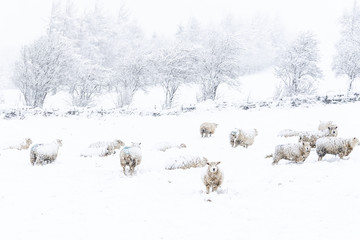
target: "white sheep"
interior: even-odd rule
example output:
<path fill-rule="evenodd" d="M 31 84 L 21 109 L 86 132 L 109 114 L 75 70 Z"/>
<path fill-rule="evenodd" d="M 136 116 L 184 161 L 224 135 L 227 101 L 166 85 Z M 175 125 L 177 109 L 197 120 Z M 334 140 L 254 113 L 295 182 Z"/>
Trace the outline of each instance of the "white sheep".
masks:
<path fill-rule="evenodd" d="M 104 146 L 102 147 L 96 147 L 90 148 L 90 147 L 85 149 L 81 152 L 80 156 L 85 157 L 97 157 L 95 156 L 102 157 L 108 156 L 116 153 L 113 147 L 111 146 Z"/>
<path fill-rule="evenodd" d="M 208 137 L 215 133 L 215 129 L 217 128 L 218 124 L 215 123 L 205 122 L 200 125 L 200 131 L 201 137 Z"/>
<path fill-rule="evenodd" d="M 326 154 L 338 155 L 341 160 L 344 156 L 348 156 L 356 145 L 359 145 L 359 141 L 356 137 L 350 138 L 325 137 L 321 138 L 316 141 L 316 151 L 319 158 L 318 157 L 319 162 Z"/>
<path fill-rule="evenodd" d="M 291 143 L 278 145 L 275 147 L 275 151 L 274 154 L 267 155 L 266 158 L 274 157 L 273 158 L 273 165 L 278 163 L 281 159 L 285 159 L 287 160 L 294 161 L 298 163 L 304 162 L 309 155 L 311 150 L 311 147 L 309 142 L 304 142 L 300 143 Z"/>
<path fill-rule="evenodd" d="M 335 123 L 334 125 L 332 121 L 320 121 L 318 128 L 319 131 L 323 131 L 330 127 L 337 127 L 337 126 Z"/>
<path fill-rule="evenodd" d="M 89 148 L 98 148 L 109 147 L 113 149 L 119 149 L 123 146 L 125 145 L 123 141 L 116 139 L 118 140 L 108 141 L 101 141 L 95 142 L 89 145 Z"/>
<path fill-rule="evenodd" d="M 224 178 L 224 174 L 223 173 L 218 166 L 221 162 L 207 162 L 208 167 L 206 172 L 204 176 L 203 177 L 203 182 L 206 188 L 206 193 L 209 194 L 210 188 L 212 188 L 212 192 L 216 191 L 221 185 L 223 181 Z"/>
<path fill-rule="evenodd" d="M 130 175 L 132 175 L 134 173 L 135 167 L 139 165 L 141 162 L 142 158 L 141 147 L 141 143 L 132 143 L 132 146 L 128 146 L 123 148 L 120 152 L 120 163 L 123 169 L 124 174 L 126 175 L 126 166 L 130 167 L 129 168 Z"/>
<path fill-rule="evenodd" d="M 299 142 L 310 142 L 311 147 L 314 148 L 316 147 L 316 140 L 323 137 L 336 137 L 338 133 L 337 126 L 335 125 L 330 125 L 332 126 L 328 126 L 325 130 L 321 131 L 304 131 L 284 130 L 279 133 L 279 136 L 286 137 L 299 136 Z"/>
<path fill-rule="evenodd" d="M 203 167 L 207 164 L 207 159 L 204 157 L 197 154 L 184 149 L 175 149 L 175 148 L 170 150 L 165 153 L 165 168 L 166 170 L 183 169 L 196 168 Z"/>
<path fill-rule="evenodd" d="M 37 164 L 51 163 L 57 158 L 59 147 L 62 146 L 62 141 L 58 139 L 50 143 L 46 143 L 38 144 L 33 145 L 30 151 L 30 161 L 32 165 Z"/>
<path fill-rule="evenodd" d="M 32 140 L 30 138 L 26 138 L 24 139 L 13 139 L 7 140 L 6 144 L 2 144 L 2 148 L 5 149 L 10 149 L 25 150 L 29 148 L 32 143 Z"/>
<path fill-rule="evenodd" d="M 157 143 L 156 147 L 155 147 L 157 150 L 165 152 L 166 151 L 170 149 L 177 148 L 177 149 L 186 148 L 187 146 L 183 143 L 179 143 L 163 142 L 159 142 L 161 143 Z"/>
<path fill-rule="evenodd" d="M 235 148 L 236 147 L 239 145 L 244 147 L 246 148 L 254 143 L 255 138 L 258 134 L 257 130 L 255 129 L 249 129 L 245 130 L 241 129 L 234 129 L 230 134 L 230 142 L 231 146 Z"/>

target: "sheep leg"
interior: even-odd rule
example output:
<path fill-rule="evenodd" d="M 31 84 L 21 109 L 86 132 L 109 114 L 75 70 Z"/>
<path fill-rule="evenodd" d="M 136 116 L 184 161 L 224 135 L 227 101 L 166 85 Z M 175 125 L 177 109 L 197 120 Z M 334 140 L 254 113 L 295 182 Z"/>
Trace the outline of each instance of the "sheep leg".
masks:
<path fill-rule="evenodd" d="M 133 175 L 134 173 L 134 166 L 130 166 L 130 175 Z"/>
<path fill-rule="evenodd" d="M 206 193 L 209 194 L 210 188 L 210 184 L 206 184 Z"/>
<path fill-rule="evenodd" d="M 36 161 L 36 155 L 32 152 L 30 157 L 30 161 L 32 165 L 34 165 Z"/>
<path fill-rule="evenodd" d="M 273 160 L 272 166 L 273 165 L 278 164 L 278 163 L 280 159 L 281 158 L 275 157 Z"/>
<path fill-rule="evenodd" d="M 214 185 L 212 188 L 212 192 L 213 192 L 217 191 L 218 187 L 218 185 Z"/>

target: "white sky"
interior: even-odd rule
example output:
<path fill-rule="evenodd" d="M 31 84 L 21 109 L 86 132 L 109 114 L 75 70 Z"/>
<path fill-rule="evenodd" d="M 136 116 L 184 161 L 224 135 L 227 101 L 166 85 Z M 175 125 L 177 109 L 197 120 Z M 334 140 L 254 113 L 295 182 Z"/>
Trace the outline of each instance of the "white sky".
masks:
<path fill-rule="evenodd" d="M 250 17 L 258 14 L 277 18 L 289 29 L 294 32 L 309 30 L 313 31 L 319 39 L 324 62 L 328 63 L 331 57 L 333 44 L 338 35 L 338 21 L 344 10 L 351 8 L 354 0 L 231 0 L 124 0 L 125 5 L 129 10 L 131 14 L 148 34 L 155 32 L 161 35 L 174 33 L 178 24 L 186 22 L 192 15 L 202 23 L 216 23 L 231 13 L 235 17 Z M 0 72 L 8 72 L 17 56 L 21 46 L 30 42 L 45 32 L 47 22 L 51 8 L 51 0 L 0 0 Z M 100 1 L 110 14 L 115 14 L 121 4 L 121 0 L 104 0 Z M 80 10 L 91 7 L 96 0 L 76 0 Z"/>

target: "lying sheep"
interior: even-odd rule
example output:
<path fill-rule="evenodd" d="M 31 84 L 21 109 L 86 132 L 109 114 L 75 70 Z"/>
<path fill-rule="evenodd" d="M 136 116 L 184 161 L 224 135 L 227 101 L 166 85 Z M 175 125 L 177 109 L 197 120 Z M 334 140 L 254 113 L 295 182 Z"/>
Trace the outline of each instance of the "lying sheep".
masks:
<path fill-rule="evenodd" d="M 32 146 L 30 153 L 30 161 L 32 165 L 37 164 L 51 163 L 57 158 L 59 147 L 62 146 L 62 141 L 58 139 L 50 143 L 38 144 Z"/>
<path fill-rule="evenodd" d="M 165 166 L 165 170 L 183 169 L 196 168 L 203 167 L 207 164 L 207 159 L 204 157 L 197 154 L 191 153 L 191 152 L 178 149 L 173 149 L 166 152 L 165 159 L 166 157 Z"/>
<path fill-rule="evenodd" d="M 254 140 L 258 133 L 256 129 L 243 130 L 241 129 L 234 129 L 230 134 L 230 142 L 231 146 L 235 148 L 236 147 L 239 145 L 244 147 L 246 148 L 254 143 Z"/>
<path fill-rule="evenodd" d="M 214 134 L 216 127 L 217 129 L 218 124 L 214 123 L 213 123 L 206 122 L 202 123 L 200 127 L 200 131 L 201 137 L 209 137 L 210 135 L 210 138 L 212 134 Z"/>
<path fill-rule="evenodd" d="M 321 131 L 313 131 L 305 132 L 289 130 L 284 130 L 279 133 L 279 137 L 280 136 L 286 137 L 299 136 L 299 142 L 310 142 L 311 147 L 314 148 L 316 147 L 316 140 L 323 137 L 336 137 L 338 133 L 337 126 L 335 125 L 330 125 L 332 126 L 328 126 L 325 130 Z"/>
<path fill-rule="evenodd" d="M 222 171 L 219 169 L 218 164 L 222 163 L 220 162 L 207 162 L 208 167 L 206 173 L 203 177 L 203 182 L 206 188 L 206 193 L 209 194 L 210 188 L 212 188 L 212 192 L 216 191 L 221 185 L 223 181 L 224 176 Z"/>
<path fill-rule="evenodd" d="M 80 156 L 85 157 L 103 157 L 115 154 L 115 151 L 113 147 L 111 146 L 104 146 L 102 147 L 90 147 L 85 149 L 81 152 Z"/>
<path fill-rule="evenodd" d="M 275 150 L 274 154 L 267 155 L 266 158 L 274 157 L 273 158 L 273 165 L 278 163 L 281 159 L 287 159 L 285 160 L 295 161 L 296 163 L 300 163 L 304 162 L 309 155 L 311 150 L 311 147 L 309 142 L 303 142 L 301 143 L 293 143 L 277 145 L 275 148 Z"/>
<path fill-rule="evenodd" d="M 119 149 L 123 146 L 125 145 L 123 141 L 119 140 L 115 140 L 113 141 L 101 141 L 95 142 L 89 145 L 89 148 L 97 148 L 108 147 L 114 149 Z"/>
<path fill-rule="evenodd" d="M 359 145 L 359 141 L 356 137 L 352 138 L 347 138 L 327 137 L 323 137 L 325 138 L 321 138 L 316 141 L 316 151 L 319 158 L 318 157 L 319 162 L 326 154 L 329 154 L 338 155 L 342 160 L 344 156 L 348 156 L 356 145 Z"/>
<path fill-rule="evenodd" d="M 173 148 L 181 149 L 182 148 L 186 148 L 187 146 L 183 143 L 176 143 L 164 142 L 160 142 L 162 143 L 158 143 L 156 147 L 157 150 L 165 152 L 166 151 Z"/>
<path fill-rule="evenodd" d="M 124 174 L 126 175 L 126 166 L 130 167 L 129 168 L 130 174 L 131 175 L 134 173 L 135 167 L 139 165 L 141 163 L 142 157 L 141 148 L 141 143 L 132 143 L 132 146 L 124 147 L 120 152 L 120 163 L 123 169 Z"/>
<path fill-rule="evenodd" d="M 337 126 L 335 123 L 334 125 L 332 121 L 320 121 L 318 128 L 319 131 L 323 131 L 330 127 L 337 127 Z"/>
<path fill-rule="evenodd" d="M 7 144 L 3 146 L 3 149 L 10 149 L 25 150 L 29 148 L 32 143 L 32 140 L 29 138 L 24 138 L 26 139 L 14 140 L 10 140 Z"/>

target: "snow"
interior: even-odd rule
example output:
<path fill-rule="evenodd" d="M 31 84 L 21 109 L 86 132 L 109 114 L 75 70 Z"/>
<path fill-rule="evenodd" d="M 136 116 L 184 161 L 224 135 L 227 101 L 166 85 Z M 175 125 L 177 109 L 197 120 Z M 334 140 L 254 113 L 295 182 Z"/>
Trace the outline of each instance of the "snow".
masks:
<path fill-rule="evenodd" d="M 41 143 L 37 145 L 38 144 L 33 145 L 34 149 L 38 154 L 43 155 L 49 156 L 53 155 L 57 153 L 59 149 L 59 145 L 55 140 L 54 142 L 48 143 Z"/>
<path fill-rule="evenodd" d="M 229 108 L 220 111 L 215 109 L 194 111 L 177 116 L 107 116 L 100 118 L 74 117 L 52 117 L 30 116 L 24 119 L 0 120 L 0 131 L 4 140 L 8 135 L 17 138 L 30 137 L 35 144 L 58 138 L 63 140 L 58 156 L 54 163 L 41 166 L 31 166 L 29 159 L 29 150 L 0 150 L 0 239 L 150 239 L 187 239 L 267 239 L 286 240 L 290 239 L 325 240 L 339 239 L 356 240 L 360 238 L 360 190 L 359 186 L 360 148 L 355 148 L 346 161 L 327 154 L 320 163 L 314 149 L 303 164 L 295 164 L 288 161 L 280 161 L 278 165 L 272 166 L 272 159 L 265 159 L 266 155 L 272 153 L 276 145 L 297 142 L 297 138 L 276 137 L 280 129 L 296 129 L 311 130 L 316 129 L 320 120 L 330 120 L 337 123 L 340 137 L 360 136 L 357 119 L 353 111 L 360 108 L 360 103 L 345 104 L 292 108 L 254 109 L 246 111 Z M 184 142 L 191 151 L 212 161 L 221 161 L 220 167 L 224 173 L 224 181 L 221 188 L 215 193 L 206 194 L 201 178 L 205 168 L 165 170 L 166 153 L 156 150 L 156 143 L 165 141 Z M 79 154 L 82 148 L 99 139 L 121 139 L 128 145 L 132 142 L 141 142 L 142 161 L 133 176 L 125 176 L 120 166 L 119 153 L 106 157 L 81 158 Z M 258 129 L 258 135 L 254 144 L 248 148 L 232 148 L 228 140 L 229 133 L 237 126 Z M 205 121 L 213 121 L 219 124 L 214 135 L 209 138 L 201 138 L 198 131 L 199 125 Z"/>

